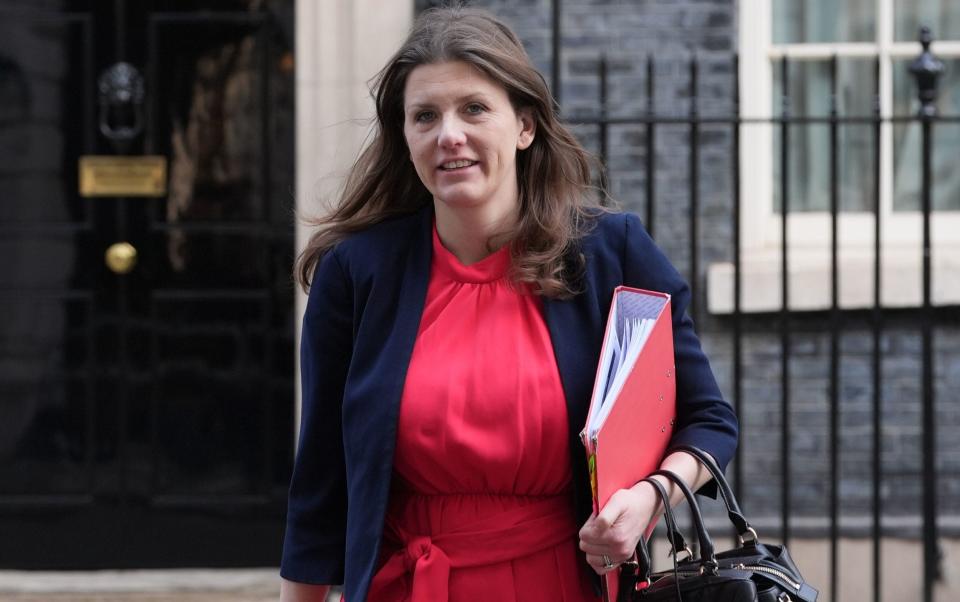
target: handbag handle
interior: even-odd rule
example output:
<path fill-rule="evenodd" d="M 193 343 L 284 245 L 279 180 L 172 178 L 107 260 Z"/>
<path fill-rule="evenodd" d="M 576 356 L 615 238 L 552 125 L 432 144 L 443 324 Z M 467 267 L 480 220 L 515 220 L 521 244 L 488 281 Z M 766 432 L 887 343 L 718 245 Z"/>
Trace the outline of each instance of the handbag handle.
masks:
<path fill-rule="evenodd" d="M 685 481 L 677 475 L 671 471 L 662 469 L 652 473 L 651 476 L 659 475 L 665 477 L 677 485 L 683 494 L 689 506 L 693 524 L 697 535 L 700 547 L 700 563 L 703 570 L 715 575 L 718 565 L 715 555 L 713 542 L 705 527 L 702 515 L 694 494 Z M 668 500 L 665 505 L 670 505 Z"/>
<path fill-rule="evenodd" d="M 677 519 L 673 512 L 673 508 L 670 504 L 670 496 L 658 480 L 648 477 L 639 482 L 651 484 L 658 495 L 663 506 L 663 516 L 667 524 L 667 537 L 671 542 L 682 541 L 683 536 L 677 524 Z M 637 571 L 635 576 L 627 575 L 627 579 L 637 579 L 641 582 L 648 582 L 653 571 L 653 563 L 650 558 L 650 552 L 647 548 L 647 542 L 641 537 L 637 544 Z M 621 582 L 620 587 L 621 593 L 629 590 L 636 584 L 635 580 L 633 583 Z M 680 551 L 674 542 L 672 553 L 674 566 L 677 562 L 677 555 Z M 689 552 L 689 548 L 683 543 L 683 548 Z M 621 598 L 626 600 L 629 598 Z"/>
<path fill-rule="evenodd" d="M 671 506 L 669 495 L 663 485 L 655 479 L 648 478 L 643 480 L 649 483 L 655 488 L 663 506 L 668 538 L 672 539 L 675 537 L 682 537 L 675 515 Z M 680 552 L 674 548 L 673 552 L 674 556 Z"/>
<path fill-rule="evenodd" d="M 670 498 L 662 484 L 658 480 L 647 477 L 643 482 L 647 482 L 651 484 L 660 498 L 664 508 L 664 514 L 668 537 L 672 537 L 671 533 L 676 534 L 680 533 L 670 502 Z M 652 570 L 652 564 L 646 544 L 642 538 L 637 544 L 638 572 L 638 576 L 642 582 L 649 581 Z M 673 551 L 674 564 L 676 565 L 676 558 L 677 552 L 675 547 Z"/>
<path fill-rule="evenodd" d="M 684 451 L 696 457 L 711 475 L 718 486 L 719 491 L 727 510 L 729 518 L 737 531 L 741 544 L 757 542 L 758 538 L 756 531 L 752 528 L 743 513 L 728 481 L 712 456 L 700 449 L 690 445 L 678 445 L 670 449 L 671 452 L 678 451 Z"/>
<path fill-rule="evenodd" d="M 657 492 L 663 505 L 663 515 L 666 519 L 668 536 L 672 533 L 671 539 L 676 537 L 680 534 L 680 530 L 677 526 L 677 521 L 673 514 L 673 508 L 670 507 L 670 496 L 659 480 L 648 478 L 643 480 L 650 483 Z M 672 555 L 673 559 L 673 585 L 676 590 L 678 602 L 683 600 L 680 592 L 680 577 L 677 564 L 677 548 L 674 546 Z M 647 564 L 640 567 L 640 573 L 645 583 L 649 584 L 652 567 L 648 559 Z M 639 545 L 644 544 L 642 539 Z"/>

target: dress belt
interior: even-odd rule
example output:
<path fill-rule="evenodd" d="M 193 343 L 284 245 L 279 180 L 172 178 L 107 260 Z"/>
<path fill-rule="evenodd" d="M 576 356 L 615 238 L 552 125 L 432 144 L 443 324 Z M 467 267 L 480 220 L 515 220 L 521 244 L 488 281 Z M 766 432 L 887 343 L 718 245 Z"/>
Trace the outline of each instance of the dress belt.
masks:
<path fill-rule="evenodd" d="M 546 498 L 463 525 L 463 528 L 430 535 L 411 535 L 389 519 L 386 526 L 404 546 L 391 556 L 373 578 L 368 595 L 368 600 L 377 601 L 382 595 L 402 587 L 406 575 L 412 575 L 412 590 L 409 594 L 409 602 L 444 602 L 448 600 L 449 575 L 451 568 L 476 567 L 508 561 L 535 553 L 572 539 L 577 534 L 568 496 L 563 495 Z"/>

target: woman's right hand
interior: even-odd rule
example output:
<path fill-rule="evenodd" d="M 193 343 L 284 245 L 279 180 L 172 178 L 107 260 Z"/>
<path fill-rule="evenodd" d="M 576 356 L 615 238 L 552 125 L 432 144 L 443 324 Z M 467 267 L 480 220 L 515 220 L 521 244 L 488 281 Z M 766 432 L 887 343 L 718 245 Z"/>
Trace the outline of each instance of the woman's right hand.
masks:
<path fill-rule="evenodd" d="M 281 578 L 280 602 L 325 602 L 331 586 L 327 585 L 315 585 L 296 582 Z"/>

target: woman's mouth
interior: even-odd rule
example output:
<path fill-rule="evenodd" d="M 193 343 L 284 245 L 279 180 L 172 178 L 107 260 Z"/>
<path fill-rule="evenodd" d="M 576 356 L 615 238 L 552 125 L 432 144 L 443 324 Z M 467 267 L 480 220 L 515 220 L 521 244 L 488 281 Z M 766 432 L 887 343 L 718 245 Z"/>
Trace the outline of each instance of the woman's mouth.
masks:
<path fill-rule="evenodd" d="M 439 168 L 444 171 L 453 171 L 470 167 L 477 164 L 477 161 L 467 160 L 458 160 L 454 161 L 451 161 L 444 163 Z"/>

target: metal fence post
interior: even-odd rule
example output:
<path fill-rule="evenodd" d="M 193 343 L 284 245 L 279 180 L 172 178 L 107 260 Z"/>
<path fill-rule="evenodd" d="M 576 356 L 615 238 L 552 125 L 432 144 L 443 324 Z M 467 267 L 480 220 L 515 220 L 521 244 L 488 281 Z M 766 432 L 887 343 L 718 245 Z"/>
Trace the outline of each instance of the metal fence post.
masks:
<path fill-rule="evenodd" d="M 910 66 L 910 71 L 916 79 L 920 104 L 919 114 L 922 128 L 922 204 L 923 226 L 923 301 L 921 318 L 922 340 L 922 405 L 923 537 L 924 561 L 923 600 L 929 602 L 933 599 L 933 583 L 941 577 L 938 548 L 936 537 L 936 487 L 935 422 L 934 411 L 932 330 L 930 225 L 932 172 L 932 125 L 936 117 L 937 80 L 944 70 L 943 64 L 929 51 L 932 38 L 930 28 L 923 26 L 920 30 L 919 39 L 924 51 Z"/>

